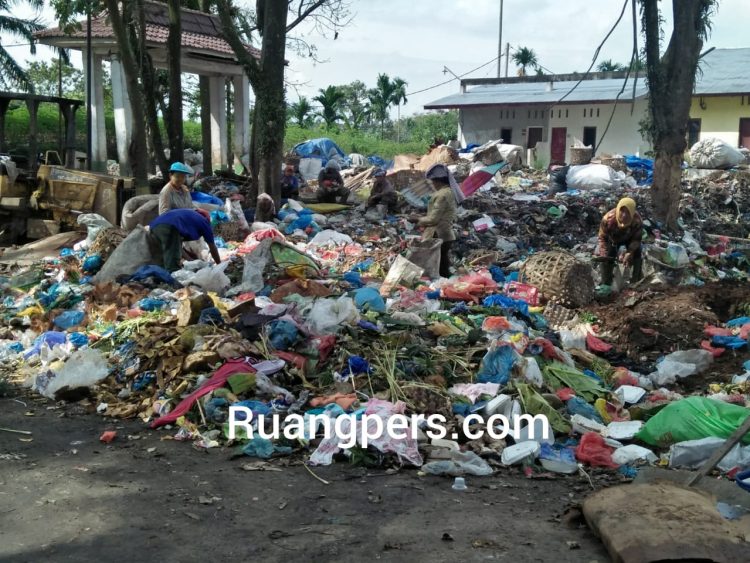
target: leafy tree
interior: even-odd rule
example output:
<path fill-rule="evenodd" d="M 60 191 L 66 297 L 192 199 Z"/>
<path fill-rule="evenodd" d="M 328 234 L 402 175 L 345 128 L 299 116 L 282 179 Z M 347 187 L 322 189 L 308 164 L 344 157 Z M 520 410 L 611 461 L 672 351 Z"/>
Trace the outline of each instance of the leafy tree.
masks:
<path fill-rule="evenodd" d="M 527 76 L 527 68 L 536 68 L 538 65 L 538 58 L 536 54 L 532 49 L 525 47 L 520 47 L 511 57 L 514 63 L 520 68 L 518 72 L 518 76 Z"/>
<path fill-rule="evenodd" d="M 662 17 L 658 0 L 640 0 L 645 47 L 647 75 L 649 90 L 648 129 L 655 154 L 654 175 L 652 190 L 655 216 L 669 230 L 677 229 L 677 219 L 681 194 L 681 166 L 684 152 L 687 146 L 687 130 L 696 74 L 703 44 L 711 29 L 710 17 L 714 14 L 717 0 L 672 0 L 673 29 L 666 50 L 662 50 Z"/>
<path fill-rule="evenodd" d="M 54 59 L 50 62 L 44 61 L 35 61 L 30 63 L 25 71 L 30 82 L 34 84 L 35 92 L 42 95 L 53 96 L 58 96 L 58 86 L 60 63 L 59 59 Z M 62 68 L 62 91 L 63 97 L 79 99 L 85 99 L 85 83 L 84 76 L 82 71 L 72 66 L 63 63 Z M 105 99 L 107 93 L 105 90 Z"/>
<path fill-rule="evenodd" d="M 19 38 L 29 43 L 31 55 L 36 53 L 36 43 L 32 33 L 46 28 L 41 23 L 38 17 L 31 19 L 22 19 L 12 15 L 15 8 L 22 4 L 26 4 L 38 11 L 44 7 L 44 0 L 0 0 L 0 33 L 15 38 Z M 34 92 L 34 86 L 27 73 L 0 43 L 0 86 L 4 89 L 13 89 L 17 87 L 29 92 Z"/>
<path fill-rule="evenodd" d="M 373 115 L 380 124 L 381 138 L 385 128 L 385 124 L 389 117 L 389 110 L 392 105 L 399 105 L 406 102 L 405 88 L 407 84 L 404 80 L 397 77 L 392 80 L 387 74 L 383 73 L 378 75 L 375 88 L 371 89 L 368 93 L 369 100 Z"/>
<path fill-rule="evenodd" d="M 355 81 L 349 84 L 338 87 L 344 94 L 341 115 L 347 128 L 351 130 L 357 130 L 364 126 L 369 120 L 371 116 L 371 110 L 368 98 L 368 92 L 364 83 L 360 81 Z"/>
<path fill-rule="evenodd" d="M 597 65 L 597 70 L 600 72 L 612 72 L 623 71 L 627 70 L 627 66 L 615 62 L 610 59 L 608 59 L 601 62 Z"/>
<path fill-rule="evenodd" d="M 314 97 L 313 100 L 320 104 L 321 108 L 319 115 L 323 120 L 327 129 L 333 128 L 341 118 L 341 110 L 345 97 L 344 92 L 337 86 L 330 85 L 325 89 L 319 89 L 319 95 Z"/>
<path fill-rule="evenodd" d="M 308 99 L 304 96 L 300 96 L 298 101 L 289 106 L 289 117 L 294 120 L 299 127 L 306 128 L 312 124 L 312 120 L 313 108 Z"/>

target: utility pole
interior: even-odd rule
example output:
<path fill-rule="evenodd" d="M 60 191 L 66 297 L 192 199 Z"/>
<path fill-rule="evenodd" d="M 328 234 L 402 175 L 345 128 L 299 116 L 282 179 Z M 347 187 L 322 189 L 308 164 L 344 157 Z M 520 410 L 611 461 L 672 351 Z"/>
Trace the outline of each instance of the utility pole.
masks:
<path fill-rule="evenodd" d="M 499 23 L 498 53 L 497 64 L 497 76 L 499 79 L 502 75 L 502 46 L 503 24 L 503 10 L 504 0 L 500 0 Z"/>
<path fill-rule="evenodd" d="M 505 61 L 505 76 L 507 79 L 508 75 L 509 57 L 509 55 L 510 46 L 509 42 L 506 44 Z"/>

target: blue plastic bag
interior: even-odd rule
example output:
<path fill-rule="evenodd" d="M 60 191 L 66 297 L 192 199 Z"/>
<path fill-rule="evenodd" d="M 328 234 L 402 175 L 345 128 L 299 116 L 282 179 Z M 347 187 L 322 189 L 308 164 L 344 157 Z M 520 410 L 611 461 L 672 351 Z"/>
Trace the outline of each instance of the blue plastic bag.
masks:
<path fill-rule="evenodd" d="M 267 325 L 269 340 L 275 349 L 285 351 L 293 347 L 300 340 L 300 334 L 296 326 L 291 322 L 284 320 L 275 320 Z"/>
<path fill-rule="evenodd" d="M 376 289 L 369 287 L 364 287 L 355 291 L 354 298 L 356 307 L 361 311 L 373 311 L 379 313 L 384 313 L 386 310 L 386 305 L 384 299 Z"/>
<path fill-rule="evenodd" d="M 65 344 L 67 337 L 65 333 L 53 331 L 48 331 L 36 338 L 32 347 L 24 355 L 24 359 L 27 359 L 35 355 L 40 353 L 43 345 L 47 345 L 47 347 L 51 349 L 56 346 Z"/>
<path fill-rule="evenodd" d="M 515 299 L 502 294 L 496 294 L 486 297 L 483 301 L 483 306 L 488 307 L 499 307 L 510 310 L 519 312 L 522 316 L 529 317 L 529 305 L 524 301 Z"/>
<path fill-rule="evenodd" d="M 80 325 L 85 316 L 85 313 L 81 311 L 65 311 L 59 315 L 54 319 L 53 324 L 60 329 L 65 330 Z"/>
<path fill-rule="evenodd" d="M 79 332 L 74 332 L 69 335 L 68 339 L 73 346 L 77 348 L 88 345 L 89 341 L 88 337 L 84 334 Z"/>
<path fill-rule="evenodd" d="M 172 286 L 179 286 L 179 283 L 168 271 L 161 267 L 156 265 L 146 265 L 140 267 L 129 279 L 129 281 L 143 281 L 154 278 Z"/>
<path fill-rule="evenodd" d="M 347 361 L 347 365 L 342 372 L 342 376 L 365 374 L 372 373 L 372 370 L 367 360 L 359 356 L 350 356 Z"/>
<path fill-rule="evenodd" d="M 726 323 L 727 327 L 733 328 L 734 327 L 740 327 L 746 324 L 750 323 L 750 317 L 740 317 L 731 320 Z"/>
<path fill-rule="evenodd" d="M 479 371 L 477 375 L 477 382 L 482 383 L 496 383 L 501 385 L 506 384 L 509 380 L 514 363 L 515 364 L 517 355 L 514 349 L 508 345 L 502 345 L 488 351 L 482 360 Z"/>
<path fill-rule="evenodd" d="M 362 282 L 360 274 L 354 270 L 347 272 L 343 275 L 343 279 L 352 286 L 356 288 L 363 287 L 364 283 Z"/>
<path fill-rule="evenodd" d="M 218 205 L 223 205 L 224 202 L 220 199 L 212 195 L 203 192 L 197 191 L 191 191 L 191 197 L 192 201 L 199 203 Z"/>
<path fill-rule="evenodd" d="M 505 275 L 502 269 L 499 266 L 495 265 L 491 266 L 489 270 L 493 280 L 500 284 L 504 283 L 506 279 Z"/>
<path fill-rule="evenodd" d="M 572 416 L 577 414 L 600 423 L 603 423 L 601 417 L 594 407 L 578 396 L 572 396 L 566 403 L 566 411 Z"/>
<path fill-rule="evenodd" d="M 98 272 L 102 267 L 103 263 L 101 256 L 97 255 L 92 255 L 85 259 L 82 265 L 82 270 L 85 272 L 94 274 Z"/>
<path fill-rule="evenodd" d="M 252 417 L 255 418 L 260 415 L 266 416 L 271 414 L 273 411 L 269 405 L 260 401 L 252 400 L 245 400 L 233 404 L 232 406 L 239 407 L 246 407 L 252 411 Z M 235 411 L 235 420 L 242 421 L 246 419 L 246 414 L 242 411 Z"/>
<path fill-rule="evenodd" d="M 164 300 L 147 297 L 142 299 L 138 303 L 138 307 L 144 311 L 156 311 L 160 310 L 165 307 L 167 303 Z"/>
<path fill-rule="evenodd" d="M 735 350 L 743 347 L 747 345 L 747 341 L 740 338 L 736 336 L 714 336 L 712 339 L 712 344 L 719 346 L 724 347 Z"/>
<path fill-rule="evenodd" d="M 304 230 L 308 227 L 313 223 L 313 214 L 300 214 L 297 219 L 293 221 L 287 226 L 285 230 L 285 234 L 291 234 L 298 230 Z"/>
<path fill-rule="evenodd" d="M 200 324 L 220 325 L 224 324 L 224 320 L 221 313 L 219 309 L 215 307 L 207 307 L 201 311 L 198 322 Z"/>
<path fill-rule="evenodd" d="M 352 268 L 352 271 L 361 272 L 367 271 L 374 263 L 374 259 L 369 258 L 364 261 L 357 264 Z"/>

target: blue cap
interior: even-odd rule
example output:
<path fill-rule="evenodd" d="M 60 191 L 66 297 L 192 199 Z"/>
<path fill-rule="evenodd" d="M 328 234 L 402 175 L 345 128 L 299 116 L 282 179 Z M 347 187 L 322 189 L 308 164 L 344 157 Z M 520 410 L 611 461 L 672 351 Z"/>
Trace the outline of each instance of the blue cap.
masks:
<path fill-rule="evenodd" d="M 170 168 L 170 172 L 174 172 L 183 173 L 187 175 L 191 175 L 195 172 L 188 166 L 180 162 L 174 162 Z"/>

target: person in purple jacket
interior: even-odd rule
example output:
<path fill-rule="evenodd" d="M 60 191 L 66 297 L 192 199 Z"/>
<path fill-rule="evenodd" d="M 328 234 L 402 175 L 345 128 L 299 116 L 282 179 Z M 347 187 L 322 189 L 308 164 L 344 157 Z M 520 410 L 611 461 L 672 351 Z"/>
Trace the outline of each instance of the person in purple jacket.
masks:
<path fill-rule="evenodd" d="M 150 223 L 149 228 L 150 232 L 159 244 L 162 254 L 162 265 L 168 272 L 173 272 L 179 269 L 182 250 L 182 242 L 187 241 L 193 241 L 203 238 L 208 246 L 212 257 L 217 265 L 222 261 L 215 242 L 210 222 L 210 216 L 208 212 L 202 209 L 175 209 L 163 213 Z"/>

